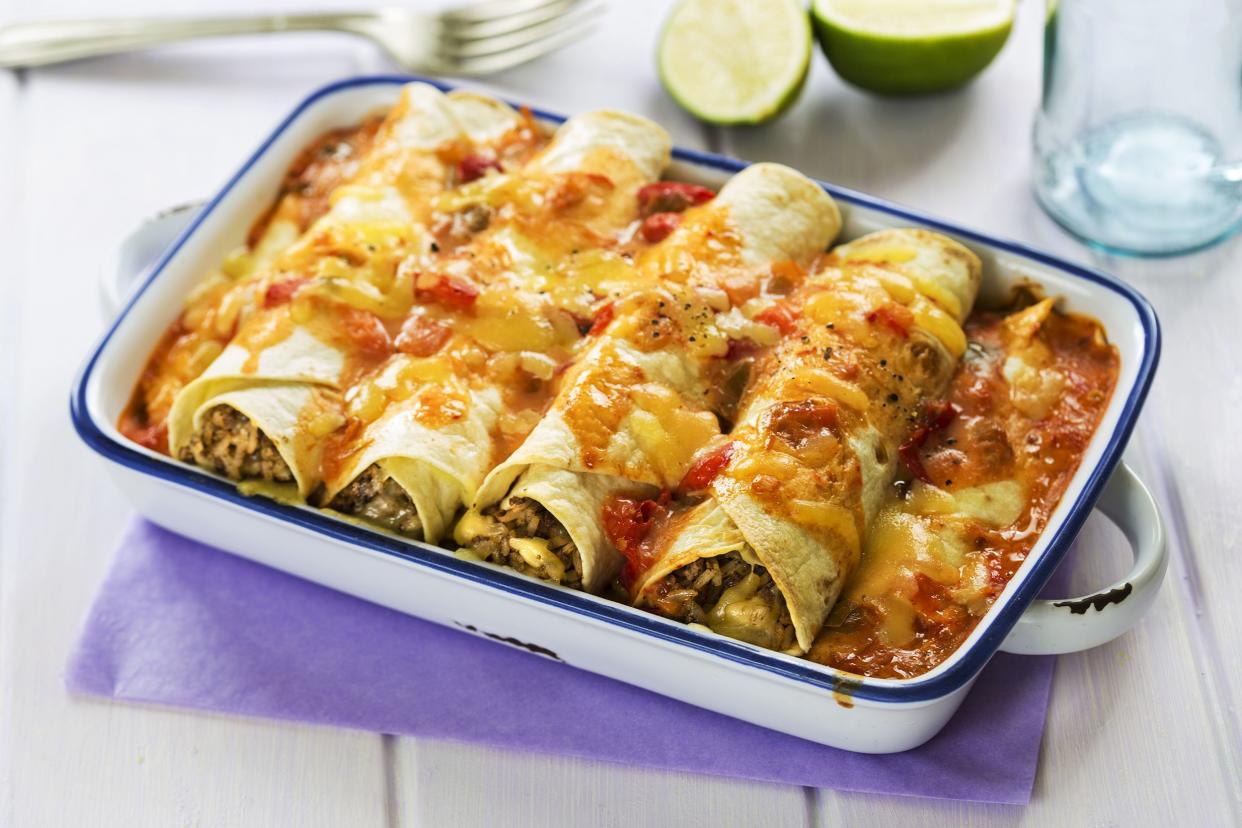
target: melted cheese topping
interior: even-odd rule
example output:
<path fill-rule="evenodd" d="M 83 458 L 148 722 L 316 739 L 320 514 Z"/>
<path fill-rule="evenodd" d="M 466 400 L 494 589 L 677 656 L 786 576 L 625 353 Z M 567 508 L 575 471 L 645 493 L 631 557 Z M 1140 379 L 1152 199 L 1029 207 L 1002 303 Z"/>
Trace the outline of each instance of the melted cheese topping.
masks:
<path fill-rule="evenodd" d="M 814 367 L 799 371 L 793 378 L 792 388 L 810 395 L 818 395 L 831 399 L 860 413 L 865 413 L 871 405 L 871 400 L 857 385 L 841 379 L 830 372 Z"/>
<path fill-rule="evenodd" d="M 487 535 L 495 522 L 484 516 L 477 509 L 468 509 L 459 519 L 454 528 L 452 537 L 455 543 L 464 547 L 469 546 L 475 538 Z"/>
<path fill-rule="evenodd" d="M 861 347 L 874 348 L 879 343 L 865 315 L 873 307 L 866 298 L 847 289 L 822 291 L 812 295 L 805 305 L 805 314 L 813 323 L 823 326 L 831 326 L 854 339 Z"/>
<path fill-rule="evenodd" d="M 1001 480 L 953 492 L 917 482 L 906 501 L 891 503 L 878 514 L 869 530 L 865 562 L 841 599 L 847 602 L 875 604 L 881 608 L 883 634 L 888 645 L 902 647 L 914 641 L 919 614 L 913 602 L 920 588 L 916 574 L 953 588 L 956 599 L 964 604 L 977 604 L 987 584 L 987 569 L 978 566 L 970 553 L 969 539 L 974 525 L 1002 528 L 1017 522 L 1028 505 L 1020 483 L 1015 480 Z"/>
<path fill-rule="evenodd" d="M 1064 374 L 1053 365 L 1054 359 L 1051 349 L 1038 338 L 1038 333 L 1053 311 L 1054 299 L 1046 299 L 1006 319 L 1004 327 L 1009 353 L 1003 365 L 1003 374 L 1009 385 L 1010 398 L 1016 408 L 1027 416 L 1036 419 L 1044 418 L 1061 397 L 1066 382 Z"/>
<path fill-rule="evenodd" d="M 639 447 L 646 456 L 652 460 L 661 479 L 669 486 L 675 486 L 685 474 L 696 451 L 719 433 L 719 424 L 711 412 L 688 408 L 680 397 L 666 386 L 647 382 L 634 390 L 635 409 L 630 416 L 629 426 Z"/>
<path fill-rule="evenodd" d="M 716 604 L 707 611 L 707 625 L 715 632 L 733 638 L 762 646 L 770 646 L 777 640 L 777 618 L 770 603 L 756 594 L 763 583 L 763 579 L 752 571 L 736 584 L 723 591 Z"/>
<path fill-rule="evenodd" d="M 939 340 L 954 358 L 958 359 L 965 353 L 967 342 L 964 332 L 958 323 L 950 316 L 927 301 L 916 301 L 912 307 L 916 325 Z"/>
<path fill-rule="evenodd" d="M 540 538 L 519 538 L 515 537 L 509 539 L 509 546 L 518 553 L 526 564 L 546 578 L 558 582 L 564 579 L 566 571 L 564 564 L 549 548 L 548 541 Z"/>
<path fill-rule="evenodd" d="M 857 552 L 861 547 L 856 516 L 852 511 L 835 504 L 822 501 L 794 500 L 789 503 L 790 514 L 798 523 L 805 527 L 813 527 L 822 532 L 829 532 L 840 537 L 849 549 Z"/>
<path fill-rule="evenodd" d="M 976 521 L 997 528 L 1009 526 L 1018 520 L 1027 504 L 1022 485 L 1017 480 L 999 480 L 972 487 L 967 487 L 952 491 L 919 482 L 914 485 L 909 496 L 908 507 L 911 512 L 919 514 L 952 516 Z"/>

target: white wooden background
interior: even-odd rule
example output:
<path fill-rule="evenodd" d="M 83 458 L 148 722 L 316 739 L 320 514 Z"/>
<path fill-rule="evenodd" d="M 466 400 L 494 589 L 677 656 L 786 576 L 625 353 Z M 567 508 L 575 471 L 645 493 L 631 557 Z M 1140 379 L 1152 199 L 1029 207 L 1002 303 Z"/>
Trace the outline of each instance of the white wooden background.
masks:
<path fill-rule="evenodd" d="M 1242 751 L 1237 704 L 1242 695 L 1242 512 L 1237 495 L 1242 456 L 1242 255 L 1237 244 L 1193 259 L 1153 265 L 1105 262 L 1144 289 L 1158 307 L 1166 335 L 1164 361 L 1129 459 L 1155 489 L 1169 521 L 1173 546 L 1169 583 L 1143 627 L 1110 646 L 1060 659 L 1033 801 L 1027 809 L 862 795 L 645 770 L 455 744 L 74 699 L 62 687 L 63 666 L 129 509 L 72 432 L 66 412 L 69 381 L 100 328 L 95 283 L 101 260 L 135 221 L 161 208 L 208 194 L 299 97 L 329 79 L 392 68 L 368 45 L 335 36 L 301 35 L 278 39 L 217 42 L 0 77 L 0 825 L 230 826 L 583 825 L 871 825 L 906 824 L 1225 825 L 1242 823 Z M 652 51 L 664 4 L 655 0 L 613 0 L 604 28 L 588 41 L 493 81 L 493 88 L 565 113 L 608 104 L 655 116 L 683 143 L 792 164 L 805 172 L 1089 260 L 1040 213 L 1029 193 L 1029 125 L 1038 96 L 1042 3 L 1025 0 L 1013 37 L 996 64 L 974 86 L 954 94 L 918 101 L 880 101 L 843 88 L 818 55 L 808 91 L 788 117 L 764 129 L 703 130 L 668 102 L 654 77 Z M 87 0 L 0 0 L 0 22 L 51 16 L 243 9 L 242 0 L 118 0 L 107 7 Z M 1096 519 L 1085 530 L 1075 586 L 1086 590 L 1121 572 L 1126 556 L 1111 525 Z"/>

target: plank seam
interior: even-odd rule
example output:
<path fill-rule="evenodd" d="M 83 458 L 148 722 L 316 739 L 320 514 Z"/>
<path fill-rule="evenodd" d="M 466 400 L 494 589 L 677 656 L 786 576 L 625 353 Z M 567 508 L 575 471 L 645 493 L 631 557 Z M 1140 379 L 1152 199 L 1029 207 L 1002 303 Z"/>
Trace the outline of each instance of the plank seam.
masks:
<path fill-rule="evenodd" d="M 1192 655 L 1201 668 L 1197 673 L 1197 681 L 1210 709 L 1215 724 L 1212 741 L 1231 794 L 1229 803 L 1235 824 L 1242 824 L 1242 775 L 1239 771 L 1238 757 L 1242 752 L 1242 740 L 1234 707 L 1228 701 L 1231 697 L 1229 685 L 1219 665 L 1223 664 L 1223 655 L 1213 621 L 1205 609 L 1204 593 L 1195 544 L 1190 532 L 1185 509 L 1172 467 L 1161 443 L 1155 436 L 1163 431 L 1155 421 L 1160 416 L 1150 409 L 1140 421 L 1141 447 L 1153 474 L 1152 486 L 1158 501 L 1164 506 L 1171 556 L 1182 566 L 1183 574 L 1179 580 L 1191 610 L 1190 620 Z"/>
<path fill-rule="evenodd" d="M 382 756 L 385 805 L 385 825 L 389 828 L 400 828 L 402 822 L 400 807 L 397 767 L 398 760 L 396 746 L 397 737 L 391 734 L 380 734 Z"/>
<path fill-rule="evenodd" d="M 7 332 L 7 336 L 0 339 L 0 386 L 11 391 L 0 399 L 0 557 L 0 603 L 6 599 L 9 587 L 7 558 L 16 552 L 16 520 L 11 519 L 9 511 L 16 508 L 14 494 L 18 489 L 16 429 L 17 413 L 11 390 L 17 387 L 20 344 L 18 329 L 23 280 L 16 278 L 2 280 L 6 287 L 0 293 L 4 298 L 0 312 L 0 332 Z M 7 130 L 7 138 L 0 138 L 0 157 L 9 161 L 0 170 L 0 240 L 6 249 L 22 251 L 15 272 L 21 272 L 26 254 L 24 246 L 18 246 L 18 240 L 25 238 L 25 231 L 16 227 L 19 217 L 18 205 L 22 203 L 23 182 L 21 173 L 28 139 L 24 114 L 28 78 L 25 71 L 16 71 L 10 89 L 10 112 L 12 119 Z M 9 738 L 12 731 L 10 724 L 13 672 L 10 666 L 15 648 L 6 644 L 7 629 L 0 628 L 0 824 L 11 824 L 16 810 L 11 764 L 17 760 L 10 752 L 16 750 Z M 9 228 L 7 236 L 2 228 Z"/>
<path fill-rule="evenodd" d="M 813 787 L 804 787 L 803 789 L 805 808 L 805 822 L 808 828 L 820 828 L 819 812 L 820 814 L 819 790 Z"/>

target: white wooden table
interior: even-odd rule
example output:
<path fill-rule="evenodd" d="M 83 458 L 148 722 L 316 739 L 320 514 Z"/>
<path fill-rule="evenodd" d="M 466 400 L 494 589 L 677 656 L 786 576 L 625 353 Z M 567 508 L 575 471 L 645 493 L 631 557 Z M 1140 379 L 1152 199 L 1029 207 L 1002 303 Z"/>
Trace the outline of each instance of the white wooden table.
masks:
<path fill-rule="evenodd" d="M 0 73 L 0 825 L 298 825 L 635 825 L 1140 824 L 1224 825 L 1242 823 L 1242 743 L 1237 706 L 1242 696 L 1242 510 L 1237 495 L 1242 456 L 1242 258 L 1237 244 L 1202 256 L 1158 265 L 1103 264 L 1132 279 L 1158 306 L 1166 336 L 1163 364 L 1129 457 L 1165 507 L 1173 545 L 1169 582 L 1142 628 L 1109 646 L 1059 660 L 1034 799 L 1027 809 L 860 795 L 646 770 L 455 744 L 74 699 L 62 687 L 64 663 L 129 510 L 70 427 L 66 411 L 69 380 L 101 327 L 95 282 L 101 260 L 135 221 L 165 206 L 209 194 L 297 98 L 322 83 L 350 74 L 392 70 L 369 45 L 331 36 L 305 35 L 281 39 L 214 42 L 15 75 Z M 1038 98 L 1041 3 L 1025 2 L 1018 27 L 997 64 L 966 91 L 922 101 L 882 101 L 847 90 L 818 58 L 807 93 L 788 117 L 764 129 L 704 130 L 671 105 L 654 78 L 652 51 L 663 3 L 613 0 L 605 28 L 588 41 L 493 81 L 493 89 L 567 113 L 608 104 L 648 114 L 668 126 L 678 141 L 760 160 L 779 160 L 833 181 L 1088 260 L 1040 213 L 1029 194 L 1029 123 Z M 207 0 L 119 0 L 106 9 L 83 0 L 0 0 L 0 21 L 62 15 L 229 10 Z M 1094 518 L 1085 531 L 1075 586 L 1086 590 L 1123 571 L 1126 556 L 1111 525 Z"/>

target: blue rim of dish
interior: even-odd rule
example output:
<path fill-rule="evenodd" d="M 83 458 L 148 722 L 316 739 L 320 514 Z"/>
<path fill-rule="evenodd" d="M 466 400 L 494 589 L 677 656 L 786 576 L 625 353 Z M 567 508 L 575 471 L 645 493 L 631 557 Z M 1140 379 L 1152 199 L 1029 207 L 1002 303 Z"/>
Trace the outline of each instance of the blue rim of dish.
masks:
<path fill-rule="evenodd" d="M 307 509 L 240 494 L 233 484 L 190 467 L 146 454 L 105 434 L 90 417 L 86 395 L 88 383 L 102 352 L 129 311 L 210 213 L 297 118 L 318 100 L 341 91 L 367 85 L 397 85 L 419 80 L 447 92 L 455 87 L 419 76 L 380 75 L 350 78 L 324 86 L 308 96 L 280 124 L 179 235 L 128 300 L 92 352 L 75 382 L 69 403 L 72 422 L 81 439 L 97 453 L 121 465 L 337 539 L 531 600 L 603 621 L 829 691 L 842 691 L 854 698 L 886 703 L 918 703 L 945 697 L 969 683 L 985 665 L 1063 559 L 1118 462 L 1147 395 L 1160 353 L 1160 328 L 1154 310 L 1142 295 L 1116 278 L 1017 242 L 973 231 L 911 209 L 822 182 L 816 182 L 834 197 L 1033 260 L 1111 290 L 1130 302 L 1144 331 L 1144 349 L 1135 382 L 1099 461 L 1042 556 L 1005 605 L 984 618 L 985 632 L 942 673 L 882 684 L 807 661 L 806 667 L 748 645 L 711 638 L 677 623 L 630 608 L 456 558 L 437 547 L 387 536 Z M 745 162 L 706 152 L 676 148 L 673 158 L 733 174 L 749 165 Z M 536 117 L 559 124 L 565 117 L 531 108 Z"/>

